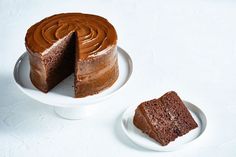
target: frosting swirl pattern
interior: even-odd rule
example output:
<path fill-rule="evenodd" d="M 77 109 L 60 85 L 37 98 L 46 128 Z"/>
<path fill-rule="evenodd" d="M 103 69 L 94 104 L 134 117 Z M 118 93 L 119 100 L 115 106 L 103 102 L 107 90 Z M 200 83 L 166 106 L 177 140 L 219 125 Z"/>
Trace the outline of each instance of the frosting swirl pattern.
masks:
<path fill-rule="evenodd" d="M 91 55 L 95 55 L 99 52 L 104 50 L 108 48 L 112 45 L 116 45 L 117 37 L 116 32 L 113 26 L 104 18 L 99 16 L 87 14 L 77 13 L 67 13 L 65 14 L 59 14 L 46 18 L 32 26 L 28 31 L 26 37 L 26 44 L 28 49 L 31 50 L 31 53 L 37 53 L 42 54 L 47 49 L 51 47 L 54 43 L 72 33 L 75 33 L 77 40 L 79 48 L 80 53 L 85 59 Z"/>

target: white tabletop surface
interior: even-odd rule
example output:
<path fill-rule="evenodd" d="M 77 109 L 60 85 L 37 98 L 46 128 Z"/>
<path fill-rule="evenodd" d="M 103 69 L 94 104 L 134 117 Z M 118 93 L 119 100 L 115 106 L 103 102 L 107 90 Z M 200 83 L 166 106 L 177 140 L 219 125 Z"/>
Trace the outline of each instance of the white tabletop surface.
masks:
<path fill-rule="evenodd" d="M 84 1 L 74 0 L 70 1 L 42 0 L 33 1 L 23 0 L 0 0 L 0 43 L 1 47 L 0 52 L 0 157 L 79 157 L 98 157 L 111 156 L 115 157 L 134 156 L 164 157 L 173 156 L 179 157 L 186 156 L 220 156 L 236 156 L 236 54 L 236 2 L 232 0 L 210 0 L 162 1 L 154 0 L 150 1 L 124 0 Z M 14 83 L 12 74 L 14 65 L 19 56 L 25 51 L 24 40 L 26 31 L 31 25 L 45 17 L 62 12 L 80 12 L 96 14 L 106 17 L 115 27 L 118 33 L 118 44 L 129 53 L 134 63 L 134 71 L 131 79 L 126 86 L 110 99 L 103 102 L 104 106 L 101 111 L 93 116 L 83 120 L 66 120 L 59 117 L 54 113 L 52 107 L 36 102 L 22 93 Z M 121 130 L 120 125 L 121 114 L 129 106 L 160 96 L 170 90 L 175 90 L 182 98 L 195 104 L 205 112 L 208 122 L 207 130 L 196 142 L 178 151 L 164 153 L 146 150 L 130 142 Z"/>

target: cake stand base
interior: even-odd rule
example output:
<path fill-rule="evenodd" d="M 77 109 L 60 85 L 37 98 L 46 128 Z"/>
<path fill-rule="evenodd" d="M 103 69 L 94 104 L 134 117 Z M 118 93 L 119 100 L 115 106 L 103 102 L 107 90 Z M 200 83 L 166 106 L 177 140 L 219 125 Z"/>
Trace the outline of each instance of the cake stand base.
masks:
<path fill-rule="evenodd" d="M 96 105 L 94 106 L 84 106 L 72 108 L 55 107 L 54 108 L 55 113 L 59 116 L 66 119 L 73 120 L 80 120 L 88 117 L 97 113 L 98 112 L 97 109 Z"/>

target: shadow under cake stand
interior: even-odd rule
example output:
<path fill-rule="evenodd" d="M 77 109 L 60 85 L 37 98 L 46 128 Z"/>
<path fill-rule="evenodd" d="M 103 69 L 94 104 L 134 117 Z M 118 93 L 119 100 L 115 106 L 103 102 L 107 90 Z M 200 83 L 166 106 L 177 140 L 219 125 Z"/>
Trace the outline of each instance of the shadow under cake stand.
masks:
<path fill-rule="evenodd" d="M 47 93 L 46 94 L 42 92 L 35 88 L 31 81 L 29 76 L 30 70 L 28 55 L 26 52 L 20 56 L 15 65 L 13 74 L 14 76 L 15 82 L 20 89 L 24 93 L 30 97 L 42 103 L 53 106 L 56 113 L 62 117 L 68 119 L 82 119 L 91 115 L 98 111 L 100 107 L 98 103 L 104 101 L 113 95 L 127 83 L 132 73 L 133 69 L 133 64 L 131 58 L 126 51 L 119 47 L 117 48 L 118 56 L 119 72 L 119 76 L 116 82 L 109 88 L 99 93 L 94 95 L 81 98 L 74 98 L 74 90 L 73 85 L 74 79 L 73 74 L 68 77 Z"/>

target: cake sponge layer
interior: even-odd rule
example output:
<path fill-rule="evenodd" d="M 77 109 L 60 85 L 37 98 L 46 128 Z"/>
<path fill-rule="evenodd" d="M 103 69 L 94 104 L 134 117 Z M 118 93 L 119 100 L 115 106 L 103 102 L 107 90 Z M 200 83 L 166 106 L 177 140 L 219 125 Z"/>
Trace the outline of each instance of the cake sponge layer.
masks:
<path fill-rule="evenodd" d="M 176 92 L 172 91 L 165 94 L 161 97 L 159 99 L 155 99 L 141 103 L 136 109 L 135 114 L 133 121 L 134 125 L 159 143 L 164 146 L 175 140 L 178 137 L 183 135 L 187 133 L 198 126 L 194 120 L 190 113 Z"/>

